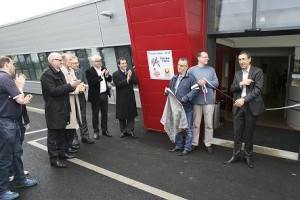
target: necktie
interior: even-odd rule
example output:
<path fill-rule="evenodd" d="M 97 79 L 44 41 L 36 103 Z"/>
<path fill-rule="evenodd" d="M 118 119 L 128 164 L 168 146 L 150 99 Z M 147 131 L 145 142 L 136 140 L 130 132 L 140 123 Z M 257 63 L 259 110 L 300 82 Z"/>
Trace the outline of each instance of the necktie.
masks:
<path fill-rule="evenodd" d="M 177 92 L 177 90 L 180 82 L 183 76 L 181 75 L 179 75 L 175 85 L 174 87 L 175 91 L 175 95 Z"/>

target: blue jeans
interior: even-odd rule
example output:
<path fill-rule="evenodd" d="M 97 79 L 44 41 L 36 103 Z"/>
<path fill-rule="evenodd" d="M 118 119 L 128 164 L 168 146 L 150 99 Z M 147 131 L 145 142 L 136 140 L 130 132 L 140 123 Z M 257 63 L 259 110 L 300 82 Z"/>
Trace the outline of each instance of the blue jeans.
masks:
<path fill-rule="evenodd" d="M 186 112 L 187 120 L 188 124 L 188 128 L 186 130 L 185 144 L 183 144 L 183 139 L 182 132 L 179 132 L 176 136 L 176 148 L 180 149 L 184 149 L 183 148 L 187 151 L 190 152 L 192 148 L 193 132 L 193 111 L 188 111 L 190 112 Z"/>
<path fill-rule="evenodd" d="M 20 128 L 17 120 L 6 118 L 0 118 L 0 195 L 8 191 L 9 179 L 9 173 L 12 168 L 14 172 L 14 182 L 18 183 L 22 182 L 26 179 L 24 173 L 23 164 L 21 158 L 23 151 L 20 141 Z"/>

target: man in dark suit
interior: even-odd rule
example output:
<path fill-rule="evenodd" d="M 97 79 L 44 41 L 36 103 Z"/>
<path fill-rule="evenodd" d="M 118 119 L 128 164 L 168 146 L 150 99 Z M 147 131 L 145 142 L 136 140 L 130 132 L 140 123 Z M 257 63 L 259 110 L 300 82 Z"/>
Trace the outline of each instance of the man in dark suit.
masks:
<path fill-rule="evenodd" d="M 116 87 L 116 118 L 119 119 L 121 134 L 120 136 L 122 139 L 125 135 L 129 135 L 134 138 L 137 138 L 133 131 L 134 131 L 135 123 L 134 119 L 137 115 L 137 110 L 134 90 L 132 85 L 137 85 L 137 81 L 135 71 L 127 68 L 127 61 L 125 57 L 120 57 L 117 61 L 118 67 L 117 71 L 113 73 L 113 81 Z"/>
<path fill-rule="evenodd" d="M 41 77 L 42 94 L 45 102 L 45 115 L 47 127 L 48 128 L 47 141 L 48 153 L 50 157 L 50 164 L 55 167 L 60 168 L 64 168 L 67 166 L 58 159 L 67 159 L 74 158 L 75 156 L 66 154 L 64 150 L 65 144 L 64 137 L 65 139 L 65 128 L 69 121 L 70 115 L 70 108 L 69 93 L 75 90 L 78 85 L 80 84 L 80 80 L 70 80 L 69 84 L 66 83 L 65 77 L 60 69 L 62 65 L 62 56 L 58 53 L 54 52 L 48 55 L 49 68 L 45 70 Z"/>
<path fill-rule="evenodd" d="M 110 89 L 106 83 L 112 81 L 112 77 L 109 73 L 108 69 L 102 66 L 102 58 L 98 55 L 92 56 L 92 62 L 93 66 L 90 69 L 86 70 L 86 76 L 88 83 L 89 87 L 88 94 L 88 101 L 91 102 L 92 114 L 92 123 L 94 131 L 94 138 L 97 139 L 99 138 L 99 112 L 101 109 L 101 129 L 103 135 L 109 137 L 113 137 L 108 131 L 107 120 L 108 122 L 108 96 L 110 96 Z"/>
<path fill-rule="evenodd" d="M 251 60 L 251 56 L 249 52 L 243 51 L 239 54 L 238 58 L 241 69 L 236 72 L 234 78 L 233 82 L 231 86 L 231 92 L 233 93 L 235 101 L 233 109 L 234 119 L 234 148 L 232 157 L 227 161 L 223 164 L 234 163 L 241 160 L 240 158 L 242 143 L 244 139 L 245 146 L 244 146 L 247 164 L 249 168 L 254 168 L 253 149 L 253 132 L 257 121 L 257 117 L 265 111 L 265 109 L 262 94 L 262 90 L 264 81 L 263 72 L 261 69 L 250 65 Z"/>

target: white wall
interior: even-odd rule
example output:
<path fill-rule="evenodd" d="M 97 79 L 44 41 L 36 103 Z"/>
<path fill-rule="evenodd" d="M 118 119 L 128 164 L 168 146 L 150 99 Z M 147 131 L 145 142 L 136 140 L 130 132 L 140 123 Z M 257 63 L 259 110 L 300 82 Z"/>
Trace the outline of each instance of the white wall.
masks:
<path fill-rule="evenodd" d="M 125 9 L 124 1 L 120 0 L 98 1 L 96 0 L 92 2 L 91 1 L 49 13 L 29 19 L 25 21 L 0 27 L 0 42 L 1 46 L 0 51 L 0 55 L 10 55 L 23 54 L 54 51 L 74 49 L 96 47 L 104 47 L 126 45 L 130 45 L 130 39 Z M 105 10 L 109 10 L 114 14 L 112 18 L 105 17 L 99 14 Z"/>

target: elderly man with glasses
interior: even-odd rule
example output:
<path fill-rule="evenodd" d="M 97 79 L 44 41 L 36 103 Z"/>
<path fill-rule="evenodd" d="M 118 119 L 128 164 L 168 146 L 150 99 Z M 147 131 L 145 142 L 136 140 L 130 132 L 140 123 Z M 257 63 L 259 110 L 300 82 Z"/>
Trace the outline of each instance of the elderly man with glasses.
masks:
<path fill-rule="evenodd" d="M 67 83 L 65 77 L 60 68 L 62 67 L 62 57 L 59 53 L 53 52 L 48 57 L 49 67 L 44 72 L 41 78 L 42 93 L 45 103 L 45 113 L 47 128 L 48 128 L 47 141 L 48 153 L 50 157 L 50 165 L 59 168 L 64 168 L 67 166 L 59 160 L 62 159 L 68 159 L 75 157 L 67 154 L 66 154 L 64 150 L 65 146 L 65 128 L 70 120 L 70 108 L 69 93 L 74 91 L 79 85 L 81 81 L 71 79 L 69 83 Z"/>

